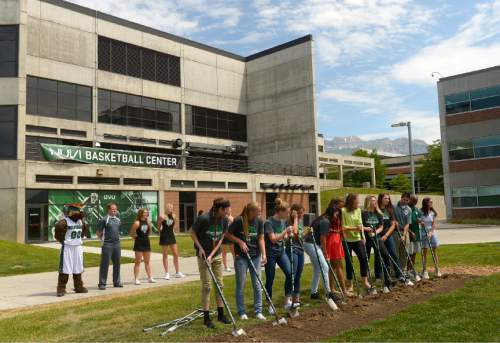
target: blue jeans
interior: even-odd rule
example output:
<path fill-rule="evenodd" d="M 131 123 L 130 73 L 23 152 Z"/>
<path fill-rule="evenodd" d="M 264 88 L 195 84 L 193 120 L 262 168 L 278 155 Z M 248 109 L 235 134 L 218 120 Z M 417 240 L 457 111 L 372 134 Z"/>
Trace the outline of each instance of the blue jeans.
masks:
<path fill-rule="evenodd" d="M 399 264 L 399 255 L 396 249 L 394 241 L 392 235 L 388 237 L 384 243 L 385 246 L 388 253 L 392 258 L 392 262 L 395 275 L 399 279 L 402 275 L 400 271 L 401 267 Z M 393 265 L 396 264 L 398 265 Z"/>
<path fill-rule="evenodd" d="M 255 314 L 262 313 L 262 290 L 255 273 L 249 262 L 248 258 L 245 256 L 236 256 L 234 263 L 236 282 L 236 291 L 235 296 L 237 309 L 240 316 L 246 313 L 244 303 L 244 289 L 246 282 L 247 270 L 249 270 L 251 278 L 254 296 L 254 308 Z M 258 276 L 260 277 L 261 271 L 260 256 L 252 257 L 252 263 L 257 271 Z"/>
<path fill-rule="evenodd" d="M 293 252 L 293 261 L 290 255 L 290 251 L 288 247 L 287 251 L 287 255 L 293 265 L 293 288 L 292 290 L 293 296 L 298 297 L 300 294 L 300 280 L 304 265 L 304 252 L 302 251 L 297 251 L 296 248 Z"/>
<path fill-rule="evenodd" d="M 311 285 L 311 295 L 318 292 L 319 283 L 321 272 L 320 267 L 323 271 L 325 291 L 330 294 L 329 278 L 329 268 L 321 248 L 317 244 L 316 247 L 317 249 L 314 248 L 314 243 L 304 242 L 304 248 L 305 252 L 309 255 L 311 262 L 313 266 L 313 273 Z M 321 267 L 318 261 L 318 256 L 321 264 Z M 318 255 L 315 255 L 317 250 Z"/>
<path fill-rule="evenodd" d="M 374 251 L 374 260 L 375 258 L 374 265 L 374 270 L 375 278 L 377 279 L 381 279 L 382 277 L 382 267 L 379 254 L 377 253 L 375 244 L 375 237 L 366 237 L 366 253 L 369 263 L 372 247 Z"/>
<path fill-rule="evenodd" d="M 291 266 L 290 261 L 284 250 L 280 256 L 267 256 L 267 262 L 265 268 L 266 280 L 265 287 L 270 297 L 272 298 L 272 291 L 275 275 L 276 263 L 278 265 L 285 275 L 285 283 L 284 287 L 285 291 L 285 296 L 292 296 Z"/>

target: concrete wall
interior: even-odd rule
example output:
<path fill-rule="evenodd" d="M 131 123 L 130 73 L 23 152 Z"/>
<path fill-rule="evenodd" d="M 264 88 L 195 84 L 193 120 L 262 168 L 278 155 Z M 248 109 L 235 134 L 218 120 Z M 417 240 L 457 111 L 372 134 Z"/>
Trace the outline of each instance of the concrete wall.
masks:
<path fill-rule="evenodd" d="M 268 163 L 280 163 L 311 166 L 315 169 L 317 164 L 316 143 L 315 88 L 313 61 L 313 41 L 308 41 L 303 43 L 257 59 L 247 62 L 247 86 L 248 108 L 248 126 L 249 160 Z"/>

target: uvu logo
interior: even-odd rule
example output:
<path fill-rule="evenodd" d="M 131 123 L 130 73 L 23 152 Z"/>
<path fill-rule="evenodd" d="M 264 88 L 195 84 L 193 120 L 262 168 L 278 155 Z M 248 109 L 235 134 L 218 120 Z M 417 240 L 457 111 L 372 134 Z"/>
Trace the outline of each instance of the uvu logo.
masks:
<path fill-rule="evenodd" d="M 105 194 L 104 196 L 103 194 L 103 199 L 106 200 L 114 200 L 116 199 L 116 195 L 109 194 Z"/>

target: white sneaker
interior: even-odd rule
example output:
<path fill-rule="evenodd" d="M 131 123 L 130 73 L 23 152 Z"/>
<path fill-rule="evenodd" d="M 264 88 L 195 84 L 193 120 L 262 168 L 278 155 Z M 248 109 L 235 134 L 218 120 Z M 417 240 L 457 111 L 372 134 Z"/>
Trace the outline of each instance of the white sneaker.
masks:
<path fill-rule="evenodd" d="M 439 270 L 436 274 L 437 277 L 442 277 L 442 274 Z"/>
<path fill-rule="evenodd" d="M 382 290 L 383 293 L 386 294 L 390 293 L 390 291 L 388 287 L 386 286 L 384 286 Z"/>
<path fill-rule="evenodd" d="M 151 277 L 151 278 L 148 279 L 148 282 L 151 283 L 156 283 L 156 280 L 155 279 Z"/>
<path fill-rule="evenodd" d="M 292 303 L 290 302 L 291 303 L 286 303 L 284 306 L 285 311 L 289 311 L 292 307 Z"/>
<path fill-rule="evenodd" d="M 427 271 L 423 271 L 422 276 L 423 279 L 428 280 L 429 280 L 429 275 Z"/>
<path fill-rule="evenodd" d="M 248 320 L 249 319 L 247 315 L 245 314 L 244 314 L 240 316 L 240 319 L 243 320 Z"/>
<path fill-rule="evenodd" d="M 414 286 L 414 284 L 411 280 L 407 279 L 405 283 L 406 286 Z"/>
<path fill-rule="evenodd" d="M 135 285 L 140 285 L 141 283 L 139 279 L 135 279 Z"/>
<path fill-rule="evenodd" d="M 421 277 L 420 276 L 417 272 L 413 272 L 414 278 L 415 281 L 417 282 L 421 281 Z"/>
<path fill-rule="evenodd" d="M 265 315 L 264 317 L 262 313 L 257 313 L 256 316 L 257 319 L 264 321 L 266 320 L 266 319 Z"/>
<path fill-rule="evenodd" d="M 177 272 L 175 275 L 176 278 L 183 278 L 186 276 L 181 272 Z"/>
<path fill-rule="evenodd" d="M 274 315 L 275 313 L 275 311 L 274 311 L 272 306 L 269 306 L 268 311 L 270 315 Z"/>
<path fill-rule="evenodd" d="M 167 272 L 164 277 L 165 280 L 170 280 L 170 274 Z"/>
<path fill-rule="evenodd" d="M 226 269 L 225 267 L 225 272 L 230 272 L 233 270 L 229 267 L 227 267 Z"/>

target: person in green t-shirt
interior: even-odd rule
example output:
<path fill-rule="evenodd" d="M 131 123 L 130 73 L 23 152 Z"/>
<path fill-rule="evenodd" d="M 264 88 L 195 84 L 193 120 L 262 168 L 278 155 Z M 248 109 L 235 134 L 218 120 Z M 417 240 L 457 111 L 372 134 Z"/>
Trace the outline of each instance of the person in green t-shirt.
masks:
<path fill-rule="evenodd" d="M 342 210 L 342 227 L 344 235 L 344 246 L 345 254 L 349 254 L 350 258 L 346 256 L 347 289 L 347 296 L 353 296 L 353 287 L 352 283 L 354 271 L 352 264 L 352 251 L 354 251 L 359 261 L 362 280 L 365 288 L 370 291 L 371 286 L 368 280 L 368 264 L 366 258 L 364 228 L 362 218 L 362 212 L 359 206 L 360 203 L 358 195 L 350 193 L 346 198 L 345 202 L 345 206 Z"/>
<path fill-rule="evenodd" d="M 420 226 L 421 223 L 422 211 L 416 206 L 418 202 L 418 197 L 415 195 L 411 195 L 409 205 L 411 209 L 411 219 L 409 235 L 410 237 L 410 242 L 408 246 L 408 250 L 411 260 L 412 264 L 415 265 L 416 257 L 417 253 L 421 252 Z M 412 270 L 409 260 L 407 263 L 407 270 Z M 413 276 L 416 277 L 416 275 Z"/>

